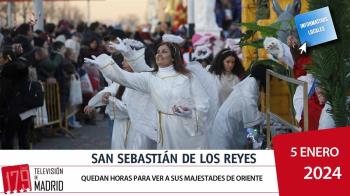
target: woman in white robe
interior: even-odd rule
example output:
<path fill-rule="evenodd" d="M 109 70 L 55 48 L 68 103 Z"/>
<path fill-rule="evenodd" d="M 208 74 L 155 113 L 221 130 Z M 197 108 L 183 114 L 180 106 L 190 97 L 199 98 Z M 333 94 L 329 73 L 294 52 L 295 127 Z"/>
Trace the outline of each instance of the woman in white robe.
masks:
<path fill-rule="evenodd" d="M 126 106 L 121 100 L 116 97 L 112 96 L 108 96 L 108 103 L 106 107 L 106 111 L 104 112 L 109 115 L 110 119 L 114 121 L 113 125 L 113 129 L 111 141 L 111 149 L 114 150 L 121 150 L 126 149 L 126 143 L 127 133 L 129 129 L 130 125 L 130 121 L 126 107 Z M 124 93 L 121 99 L 126 99 L 127 95 L 128 94 Z"/>
<path fill-rule="evenodd" d="M 88 114 L 94 112 L 95 112 L 95 108 L 107 105 L 105 112 L 113 122 L 113 128 L 111 142 L 111 149 L 116 150 L 121 150 L 126 149 L 125 144 L 126 133 L 128 129 L 130 123 L 128 114 L 125 105 L 119 99 L 115 98 L 117 91 L 120 86 L 116 83 L 112 82 L 107 78 L 105 78 L 108 84 L 109 85 L 89 100 L 88 105 L 84 108 L 84 112 Z M 107 104 L 102 100 L 107 94 L 111 97 L 111 101 Z"/>
<path fill-rule="evenodd" d="M 89 100 L 88 105 L 84 108 L 84 112 L 89 115 L 90 114 L 95 112 L 96 108 L 107 105 L 103 101 L 103 97 L 106 93 L 112 96 L 115 96 L 119 86 L 118 84 L 111 81 L 107 78 L 105 78 L 108 84 L 109 85 L 99 92 Z M 115 132 L 123 129 L 125 123 L 123 120 L 125 115 L 121 113 L 118 112 L 118 113 L 112 112 L 111 108 L 107 106 L 105 112 L 109 117 L 111 121 L 113 121 L 111 144 L 111 149 L 125 149 L 121 147 L 117 147 L 117 146 L 121 146 L 123 144 L 117 145 L 115 144 L 113 139 L 113 135 L 115 135 Z M 121 122 L 119 122 L 119 119 L 121 119 Z M 119 113 L 121 117 L 117 117 L 119 116 Z"/>
<path fill-rule="evenodd" d="M 112 83 L 107 77 L 106 79 L 109 85 L 109 86 L 102 90 L 89 101 L 88 107 L 97 107 L 107 105 L 105 113 L 109 115 L 110 119 L 114 121 L 111 142 L 111 149 L 119 150 L 126 149 L 136 149 L 140 150 L 151 149 L 156 149 L 157 132 L 156 131 L 156 111 L 155 107 L 150 100 L 150 96 L 141 92 L 120 86 L 116 83 Z M 124 70 L 131 72 L 134 71 L 138 72 L 151 71 L 152 69 L 146 65 L 143 65 L 132 67 L 124 60 L 122 64 Z M 88 112 L 89 108 L 86 109 Z M 120 89 L 124 88 L 124 90 Z"/>
<path fill-rule="evenodd" d="M 240 80 L 241 77 L 243 77 L 244 69 L 240 61 L 235 52 L 230 50 L 231 49 L 223 49 L 216 55 L 210 68 L 209 67 L 209 72 L 214 76 L 218 90 L 219 90 L 219 106 L 221 106 L 226 99 L 230 94 L 232 91 L 232 87 L 237 84 Z"/>
<path fill-rule="evenodd" d="M 158 149 L 206 149 L 208 142 L 207 138 L 208 130 L 208 126 L 207 122 L 209 106 L 209 99 L 205 91 L 201 85 L 197 77 L 193 75 L 185 68 L 180 50 L 176 44 L 170 43 L 162 43 L 158 48 L 156 56 L 156 63 L 159 69 L 155 72 L 137 73 L 128 73 L 119 68 L 113 60 L 108 56 L 103 54 L 93 60 L 91 59 L 85 59 L 85 61 L 98 65 L 100 71 L 112 80 L 133 89 L 149 94 L 158 111 L 158 121 L 157 130 L 159 134 L 158 141 Z M 140 50 L 136 51 L 129 48 L 120 40 L 120 44 L 115 44 L 114 47 L 121 52 L 128 60 L 131 65 L 144 64 L 144 51 Z"/>
<path fill-rule="evenodd" d="M 217 113 L 219 108 L 219 104 L 218 89 L 216 84 L 215 83 L 215 79 L 200 63 L 196 61 L 192 61 L 186 65 L 186 68 L 190 70 L 192 74 L 196 76 L 199 80 L 203 88 L 206 92 L 207 96 L 209 99 L 209 105 L 207 121 L 208 126 L 208 130 L 211 130 L 213 124 Z"/>
<path fill-rule="evenodd" d="M 143 113 L 139 110 L 133 110 L 127 107 L 130 104 L 127 104 L 141 97 L 135 96 L 135 91 L 131 89 L 125 89 L 124 93 L 121 101 L 118 97 L 108 96 L 108 103 L 106 108 L 106 112 L 114 122 L 113 126 L 112 143 L 112 149 L 119 149 L 117 150 L 128 149 L 142 150 L 151 149 L 156 149 L 156 144 L 155 138 L 157 135 L 153 129 L 154 134 L 153 139 L 141 132 L 148 130 L 150 130 L 146 128 L 153 124 L 150 121 L 148 125 L 142 124 L 140 126 L 140 122 L 132 123 L 136 120 L 129 115 L 136 112 Z M 150 113 L 148 118 L 152 117 L 152 113 Z M 147 129 L 140 129 L 142 126 Z M 154 113 L 153 117 L 155 117 L 155 109 Z"/>
<path fill-rule="evenodd" d="M 116 131 L 116 135 L 113 135 L 112 141 L 114 140 L 118 144 L 123 141 L 124 148 L 127 149 L 143 150 L 150 149 L 156 149 L 157 145 L 156 140 L 157 142 L 158 137 L 156 119 L 157 121 L 156 114 L 157 115 L 155 106 L 151 102 L 151 98 L 148 94 L 128 88 L 126 88 L 121 100 L 115 97 L 106 95 L 108 102 L 113 112 L 119 114 L 116 116 L 119 121 L 123 113 L 127 113 L 127 122 L 122 121 L 120 127 L 126 128 L 125 131 Z M 138 72 L 151 71 L 152 69 L 146 65 L 142 65 L 135 67 L 131 67 L 125 59 L 123 62 L 123 69 L 131 72 L 133 71 Z"/>
<path fill-rule="evenodd" d="M 247 128 L 251 128 L 261 124 L 262 120 L 260 111 L 258 110 L 259 90 L 259 86 L 265 86 L 266 71 L 266 67 L 262 65 L 258 65 L 251 71 L 251 75 L 246 78 L 234 87 L 232 92 L 220 108 L 216 116 L 213 127 L 209 134 L 209 145 L 210 149 L 245 149 L 247 146 Z"/>

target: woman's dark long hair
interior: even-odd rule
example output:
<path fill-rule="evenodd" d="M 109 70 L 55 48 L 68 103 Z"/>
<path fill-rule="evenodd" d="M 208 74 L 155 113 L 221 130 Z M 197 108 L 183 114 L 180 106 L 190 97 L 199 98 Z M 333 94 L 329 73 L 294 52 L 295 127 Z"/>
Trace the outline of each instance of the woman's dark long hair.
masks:
<path fill-rule="evenodd" d="M 244 69 L 236 53 L 233 51 L 229 49 L 223 49 L 216 55 L 209 70 L 209 72 L 213 73 L 220 76 L 225 72 L 224 63 L 224 61 L 227 57 L 232 56 L 235 58 L 235 63 L 234 67 L 231 72 L 233 74 L 237 75 L 240 79 L 243 77 L 244 73 Z"/>
<path fill-rule="evenodd" d="M 122 54 L 120 53 L 116 53 L 112 54 L 112 56 L 113 59 L 121 69 L 122 67 L 123 69 L 122 64 L 124 60 L 124 58 Z M 121 85 L 118 88 L 117 92 L 116 93 L 116 98 L 120 100 L 122 100 L 122 97 L 125 91 L 126 87 Z"/>
<path fill-rule="evenodd" d="M 269 65 L 263 64 L 257 64 L 253 66 L 252 65 L 250 72 L 250 77 L 252 77 L 256 79 L 256 80 L 260 82 L 260 88 L 266 89 L 266 70 L 270 70 L 273 68 Z"/>
<path fill-rule="evenodd" d="M 174 43 L 166 42 L 161 42 L 157 48 L 157 51 L 160 46 L 165 45 L 170 49 L 171 55 L 174 60 L 174 63 L 173 63 L 175 71 L 181 74 L 189 76 L 190 74 L 190 72 L 185 66 L 183 58 L 179 45 Z M 155 65 L 155 67 L 154 71 L 158 71 L 159 69 L 158 65 Z"/>
<path fill-rule="evenodd" d="M 118 87 L 118 89 L 116 93 L 116 98 L 120 100 L 122 100 L 122 97 L 125 91 L 126 87 L 121 85 Z"/>

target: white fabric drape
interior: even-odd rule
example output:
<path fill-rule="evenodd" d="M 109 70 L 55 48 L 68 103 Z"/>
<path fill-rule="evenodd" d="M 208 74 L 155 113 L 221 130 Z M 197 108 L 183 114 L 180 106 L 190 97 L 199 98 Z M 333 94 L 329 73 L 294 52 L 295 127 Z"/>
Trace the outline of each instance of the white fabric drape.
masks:
<path fill-rule="evenodd" d="M 119 66 L 112 62 L 111 58 L 106 55 L 101 55 L 96 59 L 106 65 L 100 68 L 104 75 L 114 81 L 129 88 L 145 93 L 150 94 L 153 103 L 158 111 L 158 119 L 157 132 L 159 133 L 158 148 L 161 149 L 203 149 L 207 148 L 208 119 L 209 103 L 209 99 L 198 78 L 196 75 L 187 76 L 176 72 L 172 66 L 165 70 L 160 70 L 156 73 L 147 72 L 141 73 L 129 73 L 119 68 Z M 192 118 L 181 117 L 174 115 L 172 108 L 175 104 L 190 108 L 192 112 Z"/>
<path fill-rule="evenodd" d="M 246 136 L 246 128 L 252 127 L 259 124 L 262 120 L 260 111 L 258 109 L 258 103 L 259 93 L 258 82 L 252 77 L 248 77 L 235 86 L 233 87 L 233 91 L 226 100 L 220 108 L 215 119 L 214 124 L 212 129 L 209 133 L 209 145 L 210 149 L 244 149 L 247 141 Z"/>

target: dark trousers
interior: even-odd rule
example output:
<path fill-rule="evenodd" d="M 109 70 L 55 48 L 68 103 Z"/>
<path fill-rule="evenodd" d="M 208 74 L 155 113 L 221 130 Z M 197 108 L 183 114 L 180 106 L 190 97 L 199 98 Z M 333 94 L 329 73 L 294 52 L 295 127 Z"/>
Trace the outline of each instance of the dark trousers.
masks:
<path fill-rule="evenodd" d="M 17 132 L 18 141 L 18 145 L 19 149 L 30 149 L 29 136 L 30 131 L 33 127 L 33 117 L 28 118 L 22 121 L 19 117 L 18 115 L 14 116 L 9 117 L 5 127 L 2 144 L 2 149 L 13 149 L 15 148 L 14 144 L 14 140 Z"/>

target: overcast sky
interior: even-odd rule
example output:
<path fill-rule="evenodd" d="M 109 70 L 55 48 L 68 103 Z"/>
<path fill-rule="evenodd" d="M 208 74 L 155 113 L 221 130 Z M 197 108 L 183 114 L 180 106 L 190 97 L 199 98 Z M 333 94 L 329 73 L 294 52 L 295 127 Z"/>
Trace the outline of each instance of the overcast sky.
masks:
<path fill-rule="evenodd" d="M 121 16 L 125 16 L 133 14 L 139 17 L 143 24 L 146 20 L 146 12 L 147 4 L 148 0 L 93 0 L 90 1 L 91 9 L 91 21 L 97 21 L 95 20 L 104 21 L 110 23 L 115 21 Z M 70 4 L 76 6 L 80 8 L 84 14 L 86 14 L 87 6 L 87 2 L 81 0 L 79 1 L 71 1 Z"/>

